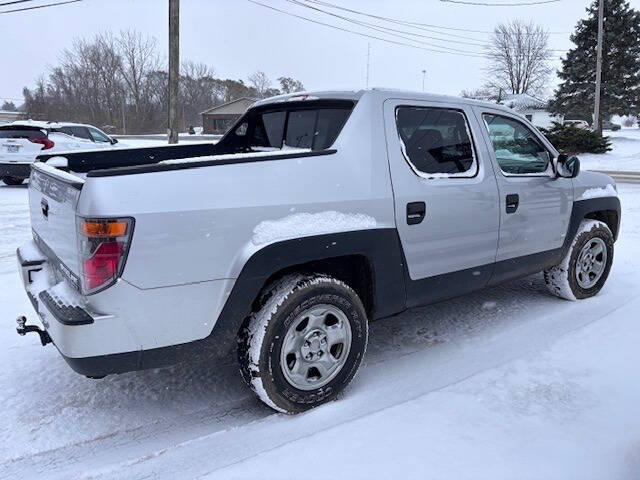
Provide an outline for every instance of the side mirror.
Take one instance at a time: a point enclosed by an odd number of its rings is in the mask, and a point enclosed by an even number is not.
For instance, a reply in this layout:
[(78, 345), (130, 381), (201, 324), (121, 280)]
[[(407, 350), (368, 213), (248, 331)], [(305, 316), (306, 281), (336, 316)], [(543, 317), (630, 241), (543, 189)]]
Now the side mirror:
[(114, 138), (111, 138), (111, 144), (114, 145), (118, 143), (118, 139)]
[(556, 169), (558, 177), (569, 178), (573, 178), (577, 177), (580, 171), (580, 162), (577, 156), (569, 156), (566, 154), (560, 154), (557, 159)]

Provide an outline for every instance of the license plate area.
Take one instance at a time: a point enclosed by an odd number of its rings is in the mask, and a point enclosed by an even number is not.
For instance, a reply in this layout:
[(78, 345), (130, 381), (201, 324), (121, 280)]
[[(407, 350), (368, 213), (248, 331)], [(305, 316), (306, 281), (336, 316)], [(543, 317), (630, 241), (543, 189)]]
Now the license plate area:
[(20, 149), (21, 146), (19, 145), (5, 145), (5, 146), (7, 153), (18, 153)]

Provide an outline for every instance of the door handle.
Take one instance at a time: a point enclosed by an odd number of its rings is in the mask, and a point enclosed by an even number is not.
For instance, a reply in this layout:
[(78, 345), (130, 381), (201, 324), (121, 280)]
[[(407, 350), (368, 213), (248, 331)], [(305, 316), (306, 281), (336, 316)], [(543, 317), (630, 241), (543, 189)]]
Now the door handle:
[(514, 213), (517, 211), (519, 204), (519, 195), (517, 194), (510, 194), (506, 196), (506, 213), (509, 214)]
[(425, 202), (412, 202), (407, 204), (406, 208), (407, 224), (410, 225), (414, 225), (418, 224), (422, 222), (426, 215), (426, 206)]

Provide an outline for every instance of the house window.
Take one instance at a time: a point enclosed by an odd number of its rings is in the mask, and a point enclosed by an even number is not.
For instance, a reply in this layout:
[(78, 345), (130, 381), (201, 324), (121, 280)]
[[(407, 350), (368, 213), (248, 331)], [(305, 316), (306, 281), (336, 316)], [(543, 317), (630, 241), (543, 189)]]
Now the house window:
[(213, 129), (216, 131), (226, 131), (229, 127), (229, 120), (227, 119), (222, 119), (218, 118), (213, 120)]

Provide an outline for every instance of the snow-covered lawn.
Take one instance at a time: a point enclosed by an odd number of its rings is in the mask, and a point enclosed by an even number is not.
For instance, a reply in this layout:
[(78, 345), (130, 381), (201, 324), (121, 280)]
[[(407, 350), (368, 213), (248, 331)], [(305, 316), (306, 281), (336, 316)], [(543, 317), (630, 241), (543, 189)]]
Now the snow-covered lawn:
[(640, 223), (640, 186), (618, 185), (623, 206), (623, 224), (609, 281), (599, 296), (582, 302), (567, 302), (547, 295), (540, 274), (468, 296), (418, 309), (372, 324), (370, 344), (361, 373), (340, 400), (298, 417), (276, 414), (261, 404), (242, 384), (232, 359), (220, 365), (201, 360), (188, 365), (92, 380), (74, 374), (51, 345), (42, 349), (35, 334), (22, 338), (15, 334), (14, 316), (25, 313), (33, 320), (34, 314), (18, 279), (14, 256), (15, 247), (30, 238), (26, 187), (0, 187), (0, 309), (4, 317), (0, 330), (0, 478), (41, 478), (161, 478), (376, 479), (380, 478), (567, 479), (636, 479), (640, 473)]
[(582, 168), (589, 170), (640, 172), (640, 128), (624, 128), (615, 132), (605, 130), (604, 135), (609, 137), (612, 145), (612, 150), (604, 154), (583, 154), (579, 155)]

